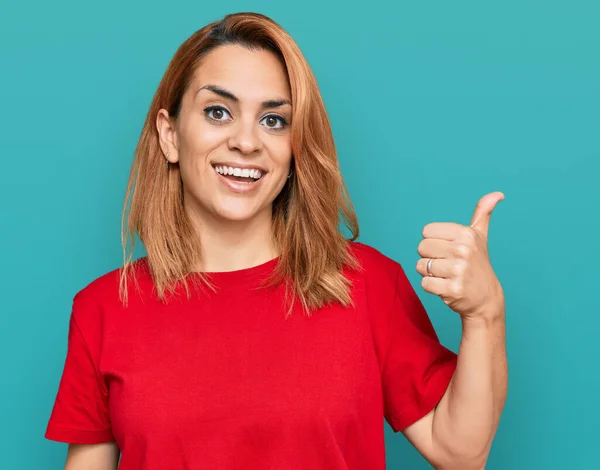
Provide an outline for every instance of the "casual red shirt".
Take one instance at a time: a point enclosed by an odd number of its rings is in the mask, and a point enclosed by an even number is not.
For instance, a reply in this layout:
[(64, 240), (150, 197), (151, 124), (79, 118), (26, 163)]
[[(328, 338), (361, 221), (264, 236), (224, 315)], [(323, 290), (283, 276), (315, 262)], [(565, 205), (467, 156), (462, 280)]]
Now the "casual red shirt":
[(137, 266), (141, 295), (131, 286), (128, 308), (121, 307), (118, 298), (118, 271), (113, 271), (92, 282), (75, 296), (71, 315), (66, 362), (45, 438), (62, 442), (89, 444), (116, 441), (121, 451), (120, 470), (249, 469), (327, 469), (376, 470), (385, 468), (384, 416), (395, 432), (403, 429), (432, 410), (443, 395), (456, 367), (456, 355), (440, 344), (425, 310), (400, 265), (367, 245), (351, 243), (364, 269), (360, 272), (348, 270), (355, 306), (346, 308), (336, 304), (323, 307), (307, 318), (299, 307), (286, 320), (283, 286), (262, 290), (253, 289), (276, 265), (277, 259), (242, 271), (215, 273), (211, 276), (218, 292), (199, 291), (188, 301), (183, 295), (164, 304), (155, 299), (145, 258)]

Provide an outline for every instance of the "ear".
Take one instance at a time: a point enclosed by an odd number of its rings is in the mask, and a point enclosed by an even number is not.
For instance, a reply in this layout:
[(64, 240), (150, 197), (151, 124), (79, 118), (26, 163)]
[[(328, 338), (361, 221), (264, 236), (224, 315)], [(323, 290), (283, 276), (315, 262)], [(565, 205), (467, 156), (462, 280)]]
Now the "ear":
[(160, 109), (157, 115), (156, 123), (159, 139), (159, 144), (163, 152), (163, 153), (170, 163), (176, 163), (179, 161), (176, 130), (175, 125), (175, 121), (169, 117), (168, 111), (164, 109)]

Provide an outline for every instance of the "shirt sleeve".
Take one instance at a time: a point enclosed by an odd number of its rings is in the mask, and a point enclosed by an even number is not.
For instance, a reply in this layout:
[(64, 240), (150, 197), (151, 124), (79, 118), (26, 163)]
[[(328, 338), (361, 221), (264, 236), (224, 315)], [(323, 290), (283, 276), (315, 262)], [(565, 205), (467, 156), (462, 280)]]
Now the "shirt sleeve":
[(109, 418), (108, 405), (108, 391), (102, 382), (96, 365), (85, 338), (77, 321), (77, 317), (79, 313), (94, 314), (86, 309), (95, 308), (88, 303), (84, 303), (80, 295), (76, 295), (73, 302), (73, 309), (70, 317), (67, 354), (53, 409), (46, 430), (45, 437), (50, 440), (74, 444), (93, 444), (114, 441)]
[(394, 297), (387, 318), (387, 348), (385, 352), (382, 376), (385, 418), (396, 433), (417, 421), (435, 408), (443, 396), (455, 370), (457, 355), (441, 344), (425, 309), (401, 266), (396, 263), (397, 269)]

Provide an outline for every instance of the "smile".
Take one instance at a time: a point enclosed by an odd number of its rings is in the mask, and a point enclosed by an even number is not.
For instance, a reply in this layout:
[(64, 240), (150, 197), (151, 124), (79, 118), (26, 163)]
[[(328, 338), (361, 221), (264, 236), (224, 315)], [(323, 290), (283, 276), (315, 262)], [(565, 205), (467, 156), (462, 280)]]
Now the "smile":
[(264, 171), (258, 168), (244, 168), (221, 165), (213, 165), (213, 167), (218, 174), (229, 180), (249, 184), (254, 183), (261, 179), (265, 173)]
[(255, 193), (261, 185), (267, 172), (261, 168), (245, 166), (237, 166), (233, 162), (228, 164), (213, 164), (216, 176), (221, 183), (230, 191), (237, 194), (246, 194), (250, 195)]

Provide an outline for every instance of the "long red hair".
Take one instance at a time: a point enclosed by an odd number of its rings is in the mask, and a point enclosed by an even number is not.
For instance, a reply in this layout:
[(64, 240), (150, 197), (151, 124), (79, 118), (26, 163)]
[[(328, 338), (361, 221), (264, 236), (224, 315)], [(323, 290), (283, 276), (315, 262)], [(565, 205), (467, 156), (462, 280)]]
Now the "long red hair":
[[(281, 252), (272, 282), (285, 281), (293, 300), (297, 298), (307, 313), (329, 302), (352, 303), (349, 282), (341, 271), (344, 266), (357, 267), (357, 262), (347, 244), (358, 237), (358, 222), (341, 175), (329, 120), (315, 77), (296, 43), (281, 26), (266, 16), (255, 13), (238, 13), (229, 15), (198, 30), (181, 45), (170, 62), (151, 103), (135, 153), (124, 204), (122, 237), (124, 261), (120, 279), (120, 294), (123, 302), (127, 303), (128, 273), (133, 272), (134, 234), (138, 234), (147, 251), (147, 263), (159, 297), (164, 298), (166, 292), (173, 292), (177, 283), (182, 282), (188, 292), (187, 277), (200, 260), (199, 238), (183, 207), (183, 189), (178, 165), (171, 165), (167, 171), (155, 124), (157, 114), (162, 107), (175, 119), (179, 114), (182, 97), (203, 57), (210, 51), (222, 45), (235, 44), (252, 49), (270, 50), (282, 60), (288, 75), (292, 100), (291, 140), (294, 172), (273, 204), (273, 235)], [(340, 225), (345, 225), (351, 233), (348, 240), (343, 234)]]

